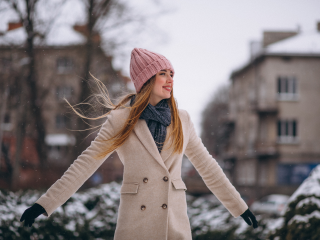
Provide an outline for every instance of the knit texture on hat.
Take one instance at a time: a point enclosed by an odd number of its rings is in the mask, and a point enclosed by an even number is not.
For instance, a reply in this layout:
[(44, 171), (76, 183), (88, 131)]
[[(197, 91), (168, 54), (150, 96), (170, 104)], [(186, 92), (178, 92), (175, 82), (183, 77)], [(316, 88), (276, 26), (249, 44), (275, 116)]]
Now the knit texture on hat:
[(149, 51), (145, 49), (138, 48), (134, 48), (131, 53), (130, 70), (130, 75), (135, 87), (137, 93), (140, 91), (144, 83), (146, 82), (153, 76), (161, 70), (166, 69), (170, 69), (174, 75), (174, 70), (169, 60), (164, 57), (163, 55)]

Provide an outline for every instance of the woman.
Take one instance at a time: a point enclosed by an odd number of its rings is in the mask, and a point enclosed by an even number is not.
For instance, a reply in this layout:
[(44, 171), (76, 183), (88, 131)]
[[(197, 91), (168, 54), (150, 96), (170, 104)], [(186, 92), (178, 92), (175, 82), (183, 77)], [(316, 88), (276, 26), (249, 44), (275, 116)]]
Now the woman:
[[(97, 136), (88, 148), (80, 155), (59, 180), (54, 183), (45, 194), (41, 196), (31, 208), (27, 209), (21, 217), (21, 221), (25, 220), (25, 225), (31, 226), (35, 218), (42, 214), (49, 217), (53, 211), (67, 201), (98, 168), (112, 152), (116, 150), (124, 166), (123, 179), (115, 239), (151, 239), (155, 240), (174, 239), (191, 239), (190, 223), (187, 214), (186, 193), (186, 187), (181, 178), (181, 166), (183, 154), (187, 156), (200, 174), (207, 186), (230, 212), (235, 217), (242, 216), (248, 224), (257, 227), (257, 221), (239, 194), (229, 181), (218, 164), (208, 152), (196, 134), (193, 124), (187, 111), (178, 109), (173, 94), (173, 82), (174, 70), (169, 60), (159, 54), (144, 49), (136, 48), (131, 52), (130, 74), (137, 93), (128, 95), (116, 106), (109, 112), (107, 121), (103, 124)], [(125, 105), (130, 99), (130, 107)]]

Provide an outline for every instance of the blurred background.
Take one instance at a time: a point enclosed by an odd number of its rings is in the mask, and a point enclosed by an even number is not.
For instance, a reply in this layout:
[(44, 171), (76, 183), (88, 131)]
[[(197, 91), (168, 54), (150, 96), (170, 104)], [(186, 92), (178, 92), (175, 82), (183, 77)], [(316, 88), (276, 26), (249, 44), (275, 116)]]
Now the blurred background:
[[(231, 181), (249, 205), (259, 199), (265, 199), (272, 194), (282, 204), (282, 199), (291, 196), (320, 161), (320, 41), (320, 2), (316, 0), (302, 1), (295, 0), (269, 1), (243, 0), (210, 1), (204, 0), (149, 1), (83, 0), (0, 0), (0, 189), (12, 191), (32, 189), (43, 191), (53, 184), (96, 136), (96, 131), (76, 131), (90, 127), (71, 112), (63, 98), (65, 98), (73, 105), (88, 99), (91, 93), (97, 90), (90, 80), (89, 72), (102, 81), (108, 89), (113, 100), (125, 92), (135, 92), (129, 77), (129, 66), (131, 50), (136, 46), (163, 54), (171, 61), (175, 69), (174, 94), (180, 108), (189, 112), (198, 134), (211, 155), (217, 160)], [(122, 179), (123, 167), (115, 152), (80, 189), (84, 190), (114, 181), (119, 183)], [(184, 156), (182, 173), (191, 197), (205, 196), (210, 193), (191, 163)], [(88, 124), (99, 125), (104, 121), (89, 121)], [(104, 113), (105, 109), (97, 108), (95, 113)], [(84, 113), (91, 115), (90, 109), (82, 109)]]

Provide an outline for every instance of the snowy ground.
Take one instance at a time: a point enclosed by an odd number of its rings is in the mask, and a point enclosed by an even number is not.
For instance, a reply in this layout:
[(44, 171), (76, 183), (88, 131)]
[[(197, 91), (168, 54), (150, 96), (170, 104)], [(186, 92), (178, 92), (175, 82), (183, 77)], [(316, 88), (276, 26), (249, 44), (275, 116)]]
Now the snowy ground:
[[(34, 229), (50, 228), (52, 225), (59, 228), (61, 232), (70, 232), (76, 237), (82, 236), (84, 226), (87, 226), (87, 231), (91, 232), (96, 235), (100, 232), (102, 237), (108, 229), (111, 235), (115, 228), (117, 216), (117, 209), (119, 205), (119, 195), (121, 184), (113, 182), (108, 184), (104, 184), (79, 193), (74, 194), (63, 206), (58, 208), (50, 218), (41, 215), (34, 224)], [(230, 214), (213, 195), (198, 197), (187, 195), (188, 209), (188, 213), (194, 237), (211, 232), (228, 232), (233, 231), (237, 236), (241, 236), (252, 229), (245, 223), (241, 217), (233, 218)], [(21, 191), (14, 193), (12, 192), (0, 191), (0, 240), (2, 234), (10, 232), (18, 236), (25, 230), (19, 220), (24, 210), (30, 206), (40, 197), (42, 193), (34, 190), (28, 191)], [(261, 236), (266, 236), (269, 231), (281, 224), (281, 220), (267, 219), (262, 219), (258, 214), (257, 218), (263, 224), (255, 231)], [(92, 239), (100, 239), (96, 237)]]
[[(46, 239), (46, 235), (39, 232), (46, 230), (47, 234), (52, 234), (51, 230), (62, 234), (58, 239), (80, 239), (89, 234), (90, 239), (112, 239), (116, 224), (117, 212), (119, 202), (121, 183), (112, 182), (108, 184), (103, 184), (98, 187), (74, 194), (63, 206), (58, 208), (55, 212), (49, 219), (44, 216), (40, 216), (34, 225), (34, 230), (23, 228), (19, 220), (24, 210), (30, 206), (40, 197), (42, 193), (34, 190), (12, 192), (0, 191), (0, 239), (20, 239), (24, 233), (33, 231), (39, 239)], [(213, 195), (198, 197), (187, 195), (188, 209), (188, 214), (194, 238), (205, 235), (212, 232), (222, 234), (233, 233), (232, 238), (216, 238), (214, 234), (215, 239), (268, 239), (269, 233), (275, 233), (281, 229), (287, 229), (300, 223), (308, 224), (298, 233), (302, 233), (306, 227), (312, 227), (312, 223), (316, 219), (320, 220), (320, 164), (301, 185), (297, 190), (290, 198), (287, 208), (284, 212), (284, 216), (276, 219), (264, 217), (260, 215), (256, 215), (259, 222), (259, 228), (254, 230), (245, 223), (241, 217), (233, 218), (230, 214)], [(279, 236), (271, 239), (282, 239)], [(6, 235), (11, 237), (2, 237)], [(65, 234), (69, 234), (68, 238)]]

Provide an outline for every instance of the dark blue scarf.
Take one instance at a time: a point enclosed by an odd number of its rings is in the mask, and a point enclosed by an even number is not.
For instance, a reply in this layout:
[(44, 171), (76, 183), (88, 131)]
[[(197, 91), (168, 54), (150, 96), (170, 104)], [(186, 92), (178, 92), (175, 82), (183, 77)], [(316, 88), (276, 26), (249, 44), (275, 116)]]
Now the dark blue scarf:
[[(166, 127), (170, 125), (171, 121), (171, 112), (168, 104), (168, 100), (167, 99), (163, 99), (155, 106), (154, 106), (149, 103), (140, 116), (140, 119), (144, 119), (145, 120), (153, 138), (157, 146), (159, 152), (160, 154), (166, 137), (167, 131)], [(131, 107), (133, 105), (135, 98), (135, 96), (131, 99), (130, 103)]]

